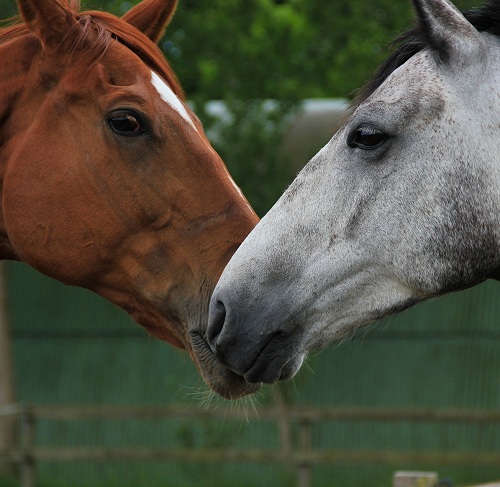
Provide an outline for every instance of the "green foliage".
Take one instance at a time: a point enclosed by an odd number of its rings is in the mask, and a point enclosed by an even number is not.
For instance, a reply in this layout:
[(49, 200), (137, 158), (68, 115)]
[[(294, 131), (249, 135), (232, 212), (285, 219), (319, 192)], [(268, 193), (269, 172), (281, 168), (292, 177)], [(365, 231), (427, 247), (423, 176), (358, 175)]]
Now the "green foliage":
[(230, 119), (226, 122), (211, 118), (204, 118), (206, 128), (218, 134), (212, 141), (213, 145), (225, 162), (232, 176), (238, 183), (257, 213), (262, 216), (266, 212), (288, 185), (294, 175), (287, 159), (283, 154), (280, 141), (285, 134), (288, 121), (296, 106), (290, 101), (278, 101), (271, 103), (265, 100), (229, 100), (226, 105)]
[[(306, 0), (180, 0), (178, 11), (167, 33), (167, 56), (172, 53), (172, 64), (178, 73), (189, 96), (199, 96), (206, 99), (257, 99), (268, 98), (295, 101), (311, 97), (344, 97), (363, 84), (388, 53), (386, 48), (390, 41), (410, 25), (413, 17), (411, 1), (375, 0), (368, 2), (356, 2), (341, 0), (326, 2)], [(470, 0), (462, 0), (459, 7), (466, 8), (478, 4)]]

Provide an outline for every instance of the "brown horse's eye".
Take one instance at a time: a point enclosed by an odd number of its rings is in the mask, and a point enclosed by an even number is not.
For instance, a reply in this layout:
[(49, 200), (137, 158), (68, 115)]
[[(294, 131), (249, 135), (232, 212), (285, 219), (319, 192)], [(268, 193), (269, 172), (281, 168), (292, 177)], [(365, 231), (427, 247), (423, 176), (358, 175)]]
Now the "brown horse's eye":
[(347, 139), (347, 146), (354, 148), (359, 148), (363, 150), (371, 150), (380, 147), (390, 136), (371, 125), (359, 125), (357, 128), (350, 133)]
[(111, 129), (118, 135), (131, 137), (143, 135), (147, 132), (144, 127), (140, 117), (136, 114), (130, 111), (121, 111), (119, 112), (115, 112), (110, 115), (107, 121)]

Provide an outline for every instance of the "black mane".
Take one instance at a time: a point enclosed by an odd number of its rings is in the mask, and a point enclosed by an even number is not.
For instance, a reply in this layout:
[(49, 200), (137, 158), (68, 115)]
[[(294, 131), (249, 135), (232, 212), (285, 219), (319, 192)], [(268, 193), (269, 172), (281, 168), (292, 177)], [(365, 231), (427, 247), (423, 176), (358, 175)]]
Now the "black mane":
[[(412, 57), (419, 52), (425, 49), (432, 48), (425, 28), (421, 23), (417, 23), (414, 27), (399, 36), (392, 44), (396, 49), (384, 62), (378, 69), (373, 77), (361, 90), (354, 103), (356, 106), (368, 98), (385, 80), (388, 76)], [(464, 11), (463, 14), (468, 21), (480, 32), (486, 32), (500, 37), (500, 0), (488, 0), (486, 4), (480, 8)]]

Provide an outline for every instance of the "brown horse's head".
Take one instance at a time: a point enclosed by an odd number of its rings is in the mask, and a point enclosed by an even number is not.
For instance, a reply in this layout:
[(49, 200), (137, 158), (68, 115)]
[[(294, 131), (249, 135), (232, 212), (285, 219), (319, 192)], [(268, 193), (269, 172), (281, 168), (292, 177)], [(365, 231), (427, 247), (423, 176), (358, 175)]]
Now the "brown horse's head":
[(23, 22), (0, 31), (0, 152), (2, 195), (0, 221), (0, 257), (25, 261), (42, 272), (65, 283), (91, 289), (121, 307), (154, 336), (190, 351), (207, 383), (224, 397), (238, 397), (257, 389), (228, 371), (213, 355), (205, 340), (209, 297), (227, 261), (258, 220), (205, 136), (200, 122), (186, 104), (173, 73), (155, 45), (175, 10), (176, 0), (145, 0), (120, 19), (102, 12), (79, 12), (64, 0), (18, 0)]

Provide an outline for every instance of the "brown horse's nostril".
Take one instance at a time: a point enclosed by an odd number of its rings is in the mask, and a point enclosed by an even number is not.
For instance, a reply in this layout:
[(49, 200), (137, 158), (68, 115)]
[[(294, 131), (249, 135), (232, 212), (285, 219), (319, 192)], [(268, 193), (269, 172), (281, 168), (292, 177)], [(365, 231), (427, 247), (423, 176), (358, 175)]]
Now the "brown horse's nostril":
[(218, 358), (222, 358), (217, 350), (217, 345), (218, 339), (221, 333), (225, 323), (226, 317), (226, 308), (223, 302), (219, 299), (212, 301), (209, 312), (209, 317), (207, 331), (207, 340), (211, 348), (214, 353)]

